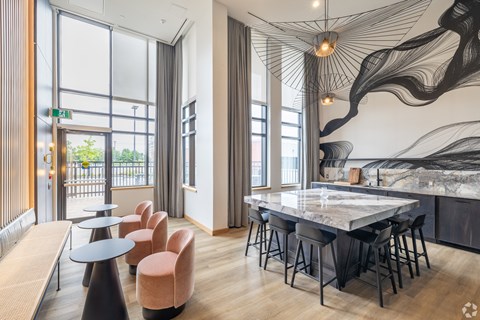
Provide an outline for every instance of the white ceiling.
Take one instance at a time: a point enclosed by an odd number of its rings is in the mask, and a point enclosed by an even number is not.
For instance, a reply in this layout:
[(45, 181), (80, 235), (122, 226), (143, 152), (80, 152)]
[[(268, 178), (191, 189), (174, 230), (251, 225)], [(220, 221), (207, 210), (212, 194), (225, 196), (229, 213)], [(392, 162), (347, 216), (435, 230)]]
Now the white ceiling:
[[(289, 21), (301, 21), (318, 19), (325, 17), (325, 0), (318, 0), (319, 6), (315, 8), (313, 6), (314, 0), (217, 0), (221, 3), (228, 7), (228, 15), (251, 26), (262, 22), (248, 14), (248, 11), (270, 22)], [(328, 17), (338, 17), (366, 11), (386, 6), (401, 1), (399, 0), (329, 0), (328, 5), (329, 9), (328, 13)]]
[[(62, 9), (101, 21), (117, 27), (138, 32), (172, 45), (187, 28), (189, 14), (188, 9), (195, 0), (65, 0), (50, 0), (51, 4)], [(312, 4), (316, 0), (216, 0), (227, 7), (229, 16), (241, 21), (248, 25), (259, 24), (260, 20), (248, 14), (250, 12), (268, 21), (297, 21), (318, 19), (324, 17), (324, 0), (319, 0), (319, 6), (315, 9)], [(337, 17), (366, 11), (389, 5), (400, 0), (329, 0), (329, 17)]]
[(128, 30), (135, 31), (170, 44), (174, 43), (187, 24), (187, 9), (186, 4), (188, 0), (123, 0), (50, 0), (51, 4), (62, 9), (118, 27)]

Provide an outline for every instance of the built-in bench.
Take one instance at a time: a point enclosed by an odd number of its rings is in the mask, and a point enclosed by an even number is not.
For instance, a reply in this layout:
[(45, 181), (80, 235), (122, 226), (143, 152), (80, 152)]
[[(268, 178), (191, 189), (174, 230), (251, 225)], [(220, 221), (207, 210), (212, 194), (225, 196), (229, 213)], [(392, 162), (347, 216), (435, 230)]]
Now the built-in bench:
[[(71, 221), (56, 221), (30, 226), (20, 236), (17, 231), (17, 241), (7, 252), (3, 251), (0, 263), (0, 319), (35, 319), (49, 283), (59, 262), (65, 244), (71, 232)], [(0, 238), (3, 242), (7, 242), (6, 237)], [(25, 213), (31, 215), (32, 211)], [(60, 273), (58, 269), (58, 276), (60, 279)]]

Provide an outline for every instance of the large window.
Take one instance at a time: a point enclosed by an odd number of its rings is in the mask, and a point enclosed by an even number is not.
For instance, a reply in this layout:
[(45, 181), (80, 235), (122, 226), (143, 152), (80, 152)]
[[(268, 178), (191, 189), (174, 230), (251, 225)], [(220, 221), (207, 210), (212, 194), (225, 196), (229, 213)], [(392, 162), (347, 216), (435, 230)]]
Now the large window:
[(251, 140), (252, 150), (251, 154), (252, 160), (252, 187), (261, 187), (267, 185), (267, 123), (268, 119), (267, 114), (267, 107), (263, 105), (252, 104), (252, 142)]
[(301, 151), (301, 136), (302, 126), (301, 128), (302, 121), (301, 114), (298, 110), (283, 108), (282, 111), (282, 126), (281, 130), (282, 134), (281, 147), (281, 182), (283, 185), (288, 184), (296, 184), (300, 183), (300, 173)]
[(267, 150), (268, 128), (267, 88), (269, 84), (267, 69), (252, 45), (252, 65), (251, 69), (252, 75), (252, 104), (251, 111), (252, 121), (251, 125), (252, 129), (251, 147), (252, 167), (251, 165), (252, 183), (252, 187), (264, 187), (268, 185), (267, 176), (268, 148)]
[[(61, 12), (58, 19), (58, 41), (59, 49), (58, 72), (59, 79), (58, 90), (59, 108), (74, 109), (73, 120), (61, 120), (64, 123), (112, 128), (112, 186), (132, 186), (153, 184), (153, 174), (156, 91), (156, 41), (113, 30), (108, 26)], [(89, 162), (101, 162), (96, 166), (104, 164), (101, 160), (94, 157), (94, 151)]]
[(196, 166), (195, 157), (196, 129), (196, 105), (195, 100), (185, 105), (182, 109), (182, 131), (183, 165), (183, 184), (190, 186), (195, 186), (195, 171)]

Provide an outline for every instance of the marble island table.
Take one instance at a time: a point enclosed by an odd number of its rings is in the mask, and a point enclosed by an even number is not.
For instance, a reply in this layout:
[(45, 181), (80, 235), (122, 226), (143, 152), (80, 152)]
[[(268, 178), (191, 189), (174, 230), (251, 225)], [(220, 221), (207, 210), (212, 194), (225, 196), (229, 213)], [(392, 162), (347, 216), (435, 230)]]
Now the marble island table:
[[(307, 190), (297, 190), (282, 192), (261, 194), (246, 196), (243, 200), (252, 206), (267, 209), (274, 214), (291, 221), (312, 224), (321, 229), (335, 233), (337, 238), (334, 244), (337, 253), (338, 273), (338, 279), (349, 279), (352, 273), (351, 266), (358, 261), (358, 250), (354, 249), (350, 267), (346, 265), (347, 256), (350, 240), (346, 232), (367, 226), (374, 222), (383, 220), (393, 216), (413, 209), (419, 206), (419, 201), (411, 199), (405, 199), (324, 189), (309, 189)], [(326, 250), (324, 260), (326, 264), (325, 273), (333, 275), (333, 260)], [(295, 241), (289, 241), (289, 262), (293, 261), (293, 256), (295, 248)]]

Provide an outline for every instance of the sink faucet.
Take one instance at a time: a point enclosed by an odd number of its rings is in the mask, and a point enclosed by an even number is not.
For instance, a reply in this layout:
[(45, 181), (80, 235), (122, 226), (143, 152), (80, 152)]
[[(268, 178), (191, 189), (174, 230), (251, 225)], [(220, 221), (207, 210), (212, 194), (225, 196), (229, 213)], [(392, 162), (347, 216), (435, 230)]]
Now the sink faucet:
[(377, 186), (380, 186), (380, 182), (384, 180), (380, 178), (380, 169), (377, 169), (377, 179), (376, 177), (377, 182)]

